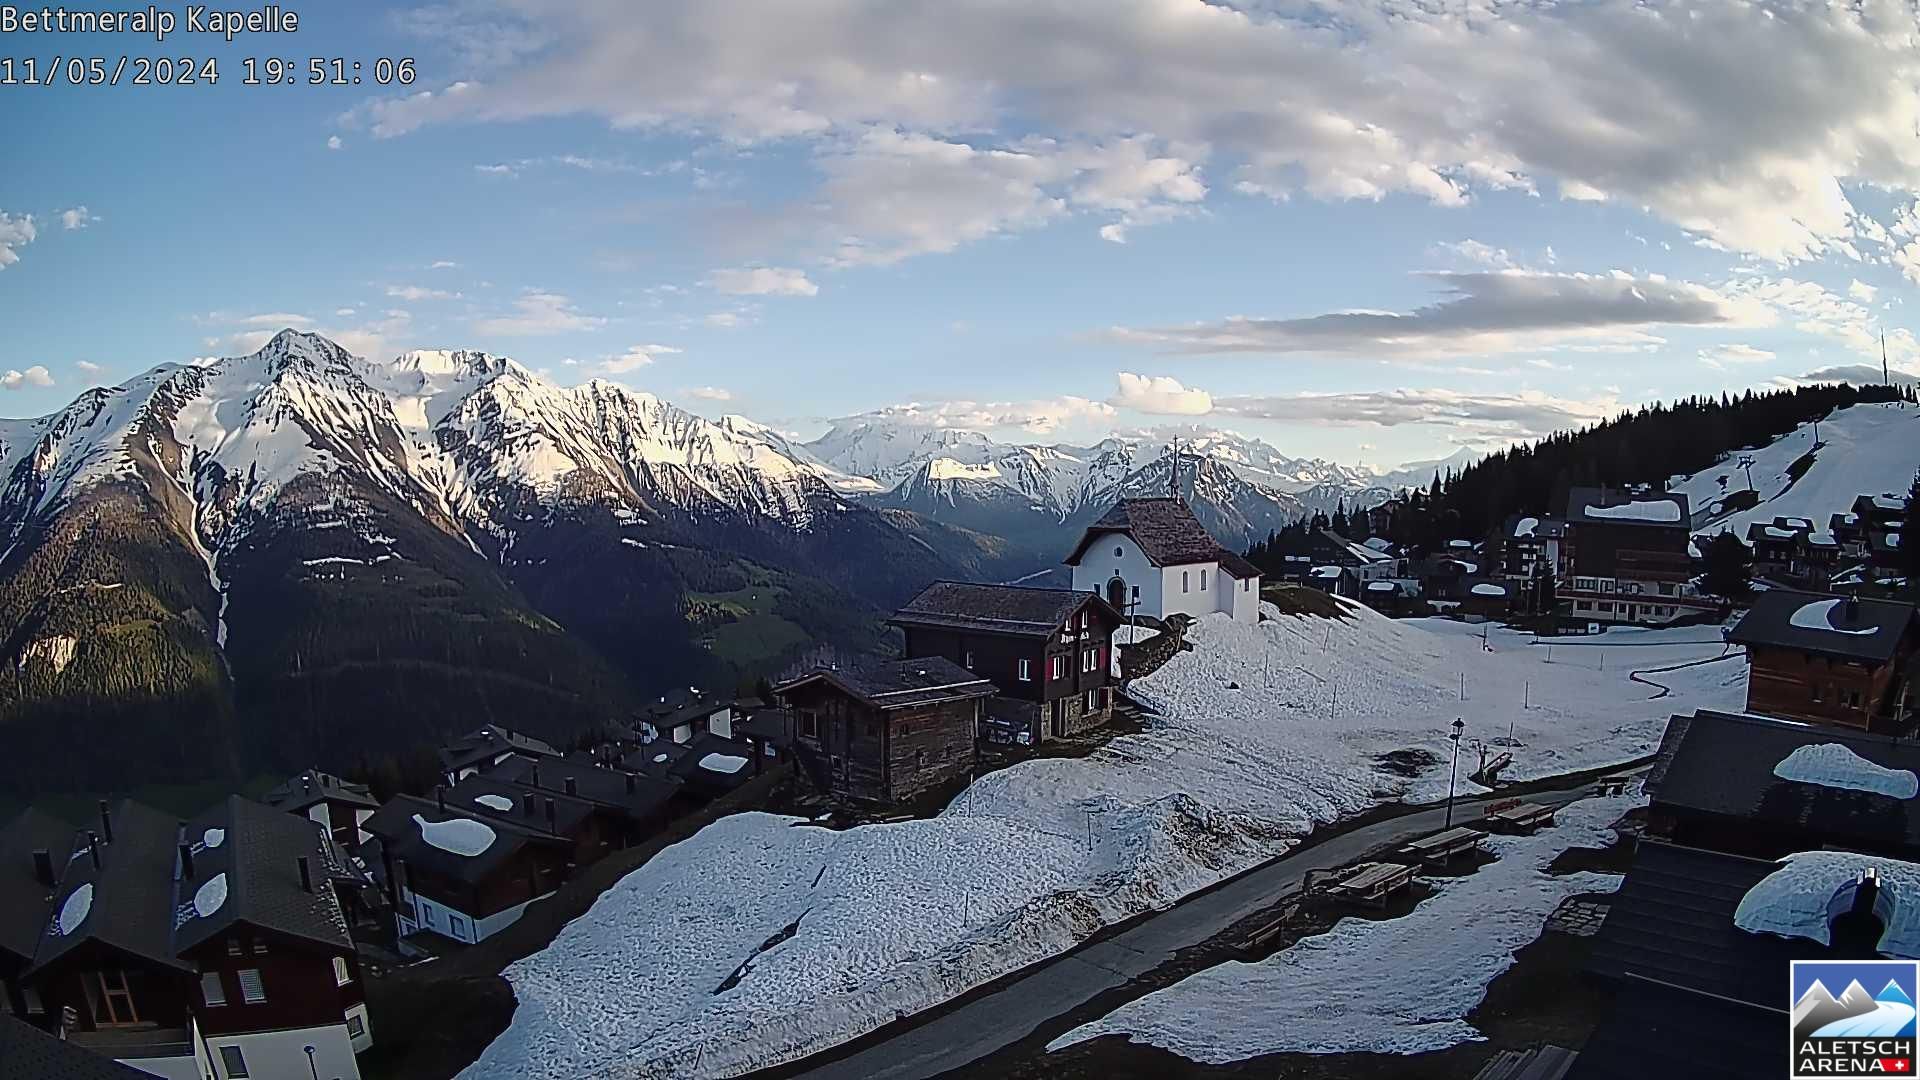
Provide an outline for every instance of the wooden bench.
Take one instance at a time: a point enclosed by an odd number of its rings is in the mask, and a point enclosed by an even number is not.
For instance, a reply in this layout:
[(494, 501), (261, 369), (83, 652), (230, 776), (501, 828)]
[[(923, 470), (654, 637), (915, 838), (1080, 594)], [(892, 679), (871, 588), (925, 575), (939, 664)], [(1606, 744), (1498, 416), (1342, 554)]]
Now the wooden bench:
[(1354, 868), (1354, 872), (1329, 886), (1328, 892), (1331, 896), (1344, 901), (1376, 907), (1384, 907), (1391, 896), (1411, 884), (1415, 875), (1415, 867), (1393, 863), (1363, 863)]
[(1535, 803), (1518, 802), (1490, 810), (1484, 820), (1487, 825), (1497, 831), (1523, 834), (1553, 823), (1556, 811), (1553, 807)]
[(1401, 849), (1401, 855), (1432, 865), (1444, 864), (1457, 856), (1478, 850), (1485, 834), (1471, 827), (1459, 826), (1409, 843)]
[(1603, 796), (1613, 796), (1623, 794), (1639, 774), (1625, 773), (1618, 773), (1604, 776), (1597, 781), (1598, 792)]

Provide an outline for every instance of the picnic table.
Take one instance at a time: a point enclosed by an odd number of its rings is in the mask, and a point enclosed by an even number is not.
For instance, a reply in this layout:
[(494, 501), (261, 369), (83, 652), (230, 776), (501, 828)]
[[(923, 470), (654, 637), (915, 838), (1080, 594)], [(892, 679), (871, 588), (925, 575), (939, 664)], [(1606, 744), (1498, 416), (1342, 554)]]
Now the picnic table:
[(1623, 794), (1627, 788), (1639, 774), (1623, 772), (1604, 776), (1597, 781), (1597, 787), (1600, 794), (1604, 796), (1609, 796)]
[(1480, 830), (1465, 826), (1459, 826), (1408, 843), (1401, 850), (1403, 855), (1431, 864), (1444, 864), (1455, 856), (1477, 850), (1484, 836)]
[(1355, 867), (1353, 873), (1329, 886), (1329, 895), (1351, 902), (1383, 907), (1391, 895), (1411, 884), (1415, 874), (1415, 867), (1393, 863), (1363, 863)]
[(1553, 807), (1536, 803), (1517, 801), (1511, 804), (1491, 809), (1484, 819), (1489, 826), (1503, 832), (1528, 833), (1542, 826), (1552, 824), (1556, 812)]

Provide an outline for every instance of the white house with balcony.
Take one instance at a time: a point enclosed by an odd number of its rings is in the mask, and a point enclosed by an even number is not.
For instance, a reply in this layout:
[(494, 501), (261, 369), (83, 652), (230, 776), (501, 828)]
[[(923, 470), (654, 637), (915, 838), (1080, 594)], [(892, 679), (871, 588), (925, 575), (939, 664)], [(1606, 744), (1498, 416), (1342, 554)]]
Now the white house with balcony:
[(1072, 570), (1073, 589), (1098, 593), (1125, 615), (1142, 615), (1163, 619), (1174, 614), (1201, 615), (1220, 612), (1243, 622), (1257, 622), (1260, 596), (1260, 572), (1245, 558), (1222, 547), (1204, 528), (1183, 500), (1168, 497), (1123, 499), (1087, 529), (1065, 562)]

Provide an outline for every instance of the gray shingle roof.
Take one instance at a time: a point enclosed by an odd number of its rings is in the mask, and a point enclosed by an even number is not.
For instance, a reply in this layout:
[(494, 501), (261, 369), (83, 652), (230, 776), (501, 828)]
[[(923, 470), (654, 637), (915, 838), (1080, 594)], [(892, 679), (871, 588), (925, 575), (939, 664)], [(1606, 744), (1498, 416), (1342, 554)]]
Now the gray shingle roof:
[[(194, 876), (180, 881), (175, 912), (174, 951), (189, 950), (240, 922), (325, 946), (352, 949), (352, 941), (337, 897), (327, 881), (351, 877), (344, 856), (319, 823), (233, 795), (220, 805), (188, 822), (185, 839), (193, 845)], [(220, 874), (225, 874), (226, 900), (208, 915), (199, 915), (192, 906), (197, 890)], [(307, 857), (313, 889), (302, 889), (297, 859)], [(220, 830), (222, 837), (217, 847), (208, 845), (209, 830)]]
[[(1687, 529), (1689, 524), (1689, 499), (1684, 493), (1664, 492), (1636, 494), (1617, 488), (1574, 487), (1569, 490), (1566, 520), (1571, 523)], [(1620, 508), (1636, 503), (1662, 503), (1673, 503), (1678, 515), (1670, 520), (1663, 520), (1651, 515), (1639, 516), (1603, 513), (1610, 508)]]
[(1123, 533), (1131, 537), (1154, 565), (1163, 567), (1195, 563), (1220, 561), (1223, 550), (1181, 498), (1123, 498), (1086, 530), (1078, 544), (1064, 562), (1069, 565), (1077, 565), (1088, 547), (1102, 536)]
[(457, 769), (487, 761), (502, 753), (518, 753), (529, 756), (556, 757), (562, 756), (558, 749), (545, 741), (496, 725), (490, 724), (441, 748), (440, 755), (443, 766), (449, 769)]
[[(442, 812), (434, 801), (400, 794), (385, 804), (362, 828), (381, 839), (385, 852), (396, 860), (405, 860), (411, 867), (451, 880), (478, 883), (529, 846), (569, 847), (568, 842), (541, 831), (520, 826), (505, 819), (460, 811), (451, 804)], [(431, 824), (460, 819), (479, 821), (493, 831), (496, 839), (479, 855), (467, 856), (451, 852), (424, 841), (420, 826), (413, 820), (416, 816)], [(544, 828), (544, 807), (540, 821)]]
[(151, 1074), (136, 1070), (41, 1031), (5, 1012), (0, 1012), (0, 1080), (151, 1080)]
[(57, 877), (67, 865), (77, 831), (71, 824), (29, 807), (0, 830), (0, 949), (24, 961), (32, 957), (46, 920), (52, 888), (41, 883), (36, 876), (32, 853), (40, 849), (48, 850)]
[(872, 662), (858, 666), (816, 670), (776, 687), (775, 692), (783, 694), (805, 683), (818, 679), (824, 680), (876, 708), (903, 708), (969, 698), (988, 697), (996, 692), (994, 684), (941, 657)]
[(1118, 625), (1121, 616), (1095, 594), (1070, 590), (944, 581), (933, 583), (902, 607), (889, 621), (894, 624), (955, 628), (1028, 637), (1046, 637), (1059, 630), (1082, 605), (1095, 604), (1110, 625)]
[[(1829, 594), (1775, 589), (1757, 595), (1750, 610), (1729, 633), (1729, 641), (1740, 644), (1778, 647), (1880, 664), (1890, 660), (1916, 617), (1914, 604), (1863, 597), (1855, 601)], [(1825, 621), (1825, 626), (1795, 625), (1796, 612), (1802, 623)], [(1841, 602), (1826, 609), (1816, 607), (1836, 599)]]
[(668, 802), (675, 795), (676, 785), (651, 775), (639, 775), (644, 770), (634, 769), (632, 791), (627, 790), (629, 773), (568, 759), (543, 761), (537, 764), (538, 783), (534, 784), (536, 764), (522, 759), (515, 759), (490, 769), (483, 775), (494, 780), (508, 782), (523, 790), (564, 797), (568, 779), (574, 782), (576, 798), (597, 805), (621, 810), (635, 816), (649, 815)]
[[(113, 841), (102, 840), (99, 848), (101, 865), (96, 868), (83, 840), (65, 869), (34, 952), (34, 969), (45, 967), (85, 941), (97, 941), (159, 965), (185, 969), (172, 947), (173, 877), (179, 821), (132, 800), (122, 800), (111, 809)], [(83, 886), (92, 889), (85, 916), (65, 934), (59, 931), (58, 914)]]
[(366, 785), (350, 782), (332, 774), (315, 769), (309, 769), (276, 786), (259, 800), (267, 806), (280, 810), (297, 813), (323, 801), (339, 802), (374, 810), (379, 806)]

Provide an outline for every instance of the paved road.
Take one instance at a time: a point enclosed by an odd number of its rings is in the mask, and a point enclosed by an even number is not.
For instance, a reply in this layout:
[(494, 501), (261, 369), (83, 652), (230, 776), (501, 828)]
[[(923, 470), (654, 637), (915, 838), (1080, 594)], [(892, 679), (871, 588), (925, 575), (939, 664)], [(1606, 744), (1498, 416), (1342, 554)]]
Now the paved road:
[[(1405, 842), (1441, 828), (1445, 813), (1443, 807), (1398, 816), (1313, 843), (1214, 889), (1148, 917), (1112, 937), (1066, 955), (1035, 964), (999, 988), (851, 1054), (797, 1074), (802, 1080), (922, 1080), (967, 1065), (1029, 1036), (1042, 1025), (1170, 961), (1178, 951), (1205, 942), (1299, 888), (1310, 871), (1342, 867), (1383, 846)], [(1592, 783), (1524, 796), (1531, 801), (1562, 805), (1593, 793)], [(1460, 807), (1507, 797), (1496, 794), (1458, 801), (1454, 818), (1461, 821)]]

